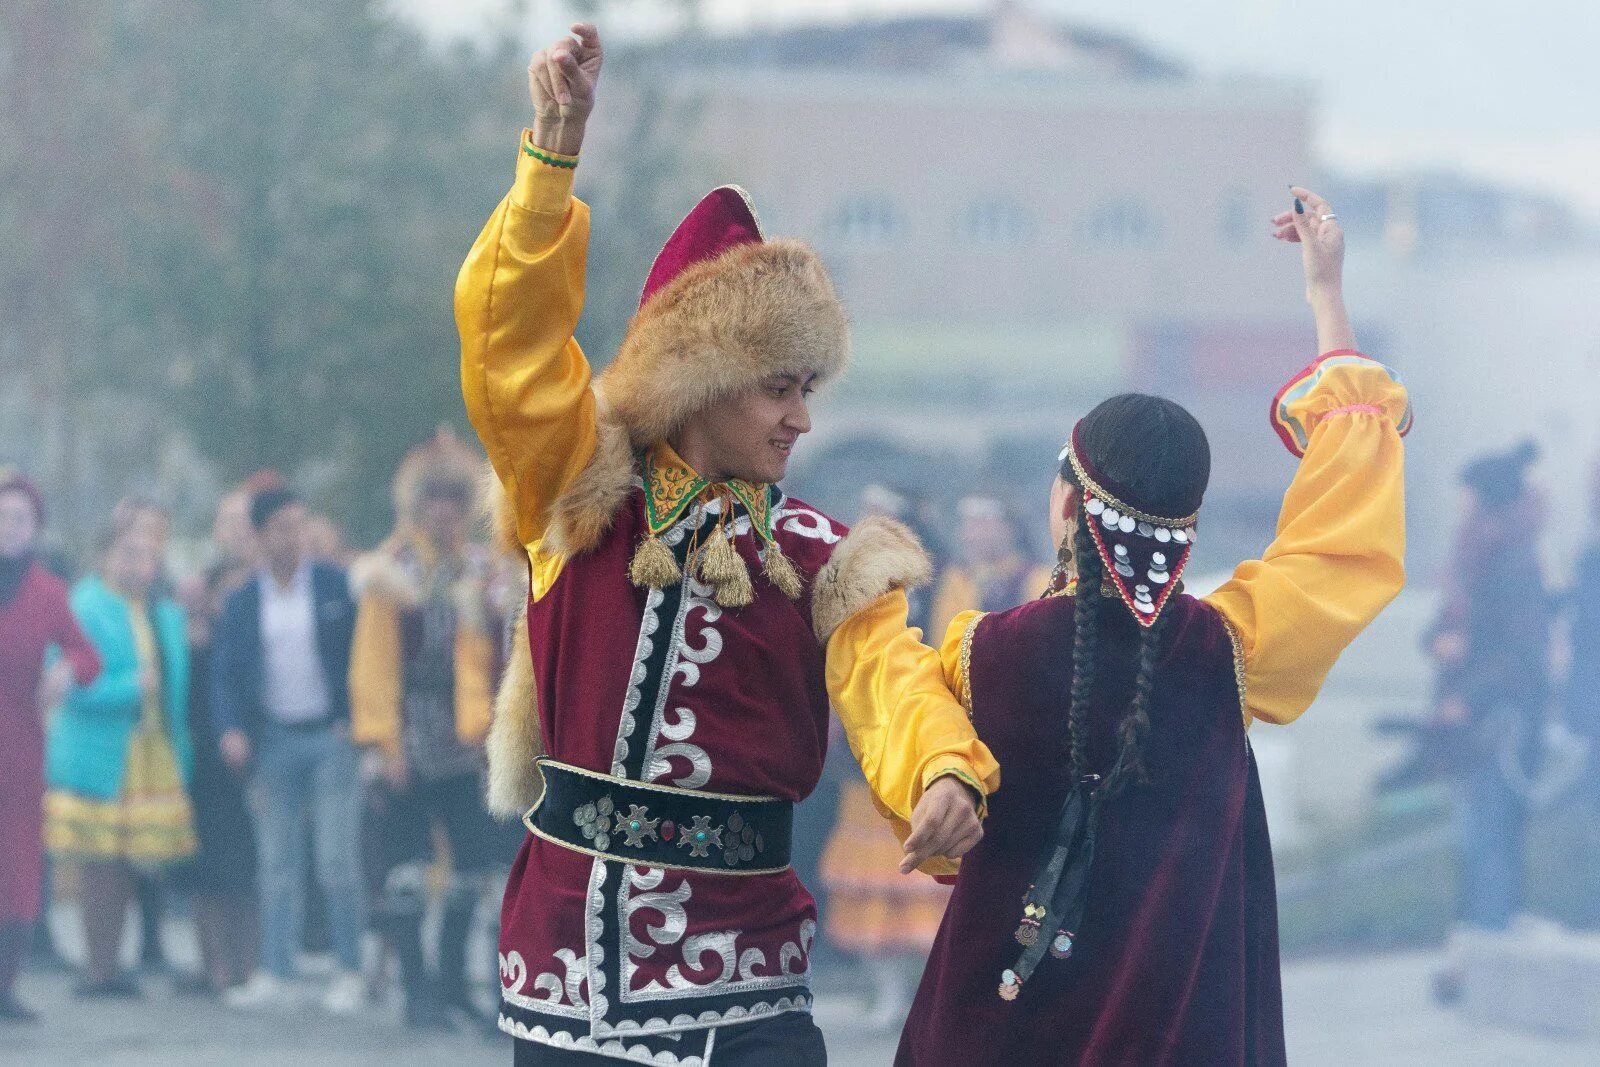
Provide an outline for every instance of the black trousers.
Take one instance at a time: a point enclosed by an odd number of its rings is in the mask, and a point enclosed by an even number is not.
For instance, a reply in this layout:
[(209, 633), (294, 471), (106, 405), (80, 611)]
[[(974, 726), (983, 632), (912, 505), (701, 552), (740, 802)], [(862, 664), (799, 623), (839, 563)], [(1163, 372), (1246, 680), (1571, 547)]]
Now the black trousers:
[[(808, 1012), (789, 1012), (765, 1020), (717, 1028), (707, 1067), (826, 1067), (827, 1057), (823, 1035)], [(514, 1067), (597, 1067), (614, 1061), (598, 1054), (557, 1048), (531, 1041), (515, 1040)]]

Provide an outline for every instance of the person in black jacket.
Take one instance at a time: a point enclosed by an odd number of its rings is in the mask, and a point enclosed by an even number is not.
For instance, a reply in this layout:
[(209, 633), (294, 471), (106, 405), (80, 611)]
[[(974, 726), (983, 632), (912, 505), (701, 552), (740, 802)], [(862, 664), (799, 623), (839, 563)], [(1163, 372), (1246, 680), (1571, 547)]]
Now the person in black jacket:
[(260, 571), (229, 597), (215, 631), (211, 658), (212, 710), (223, 760), (238, 773), (249, 772), (257, 825), (262, 906), (262, 971), (226, 996), (228, 1005), (241, 1008), (286, 1006), (304, 915), (304, 871), (308, 826), (312, 835), (318, 884), (324, 894), (339, 971), (328, 988), (324, 1007), (340, 1015), (360, 1009), (365, 995), (359, 972), (363, 903), (359, 842), (361, 803), (357, 752), (350, 740), (348, 674), (355, 610), (345, 573), (335, 566), (305, 558), (306, 509), (287, 489), (268, 489), (254, 496), (250, 515), (260, 541)]

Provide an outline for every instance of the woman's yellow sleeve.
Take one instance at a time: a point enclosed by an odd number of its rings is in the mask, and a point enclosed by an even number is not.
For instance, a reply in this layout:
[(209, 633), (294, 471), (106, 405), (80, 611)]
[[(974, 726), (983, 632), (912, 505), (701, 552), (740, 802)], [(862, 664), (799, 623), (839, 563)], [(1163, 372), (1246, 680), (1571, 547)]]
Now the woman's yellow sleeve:
[(391, 759), (400, 756), (401, 646), (399, 615), (395, 602), (379, 594), (369, 593), (362, 597), (358, 610), (351, 649), (349, 680), (352, 740), (357, 744), (375, 746)]
[(926, 787), (942, 775), (955, 775), (985, 797), (999, 787), (999, 767), (986, 746), (979, 740), (969, 718), (948, 687), (939, 654), (921, 642), (920, 631), (907, 625), (907, 602), (903, 590), (884, 595), (840, 624), (828, 639), (826, 654), (827, 689), (851, 747), (882, 809), (903, 821), (908, 820)]
[(1243, 681), (1246, 722), (1256, 719), (1282, 724), (1294, 720), (1308, 708), (1339, 655), (1403, 588), (1405, 540), (1403, 438), (1412, 421), (1407, 391), (1391, 369), (1358, 353), (1342, 351), (1326, 354), (1289, 382), (1273, 401), (1273, 427), (1301, 462), (1282, 505), (1276, 536), (1262, 558), (1241, 564), (1227, 583), (1204, 599), (1221, 613), (1235, 636)]
[(947, 688), (957, 697), (970, 718), (972, 714), (971, 686), (969, 664), (972, 635), (978, 622), (987, 614), (975, 608), (957, 613), (947, 627), (945, 637), (940, 648), (940, 657)]
[(459, 273), (455, 291), (455, 316), (461, 340), (461, 381), (468, 414), (515, 508), (523, 545), (537, 547), (545, 534), (550, 506), (589, 461), (595, 448), (595, 407), (590, 368), (573, 335), (583, 307), (589, 227), (588, 206), (571, 195), (576, 158), (543, 153), (556, 164), (534, 158), (526, 131), (513, 186), (483, 228)]

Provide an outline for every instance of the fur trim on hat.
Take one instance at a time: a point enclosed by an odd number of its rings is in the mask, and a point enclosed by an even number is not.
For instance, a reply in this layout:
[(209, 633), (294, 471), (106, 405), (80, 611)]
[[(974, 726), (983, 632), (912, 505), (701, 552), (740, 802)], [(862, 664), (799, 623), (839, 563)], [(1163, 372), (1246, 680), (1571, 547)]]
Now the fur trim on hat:
[(516, 624), (509, 660), (495, 699), (492, 721), (486, 742), (488, 763), (487, 806), (492, 814), (505, 819), (518, 818), (534, 805), (543, 788), (543, 781), (535, 761), (543, 752), (526, 617), (525, 613)]
[(729, 394), (758, 383), (774, 373), (816, 374), (821, 381), (836, 377), (848, 359), (848, 326), (843, 308), (818, 254), (802, 243), (787, 239), (740, 246), (685, 271), (646, 302), (632, 321), (617, 355), (599, 379), (620, 422), (627, 429), (633, 447), (643, 449), (671, 437), (693, 415)]
[(881, 516), (872, 516), (863, 520), (838, 544), (813, 583), (812, 612), (813, 630), (823, 644), (842, 623), (892, 590), (918, 588), (932, 581), (932, 565), (927, 553), (910, 529), (900, 522)]

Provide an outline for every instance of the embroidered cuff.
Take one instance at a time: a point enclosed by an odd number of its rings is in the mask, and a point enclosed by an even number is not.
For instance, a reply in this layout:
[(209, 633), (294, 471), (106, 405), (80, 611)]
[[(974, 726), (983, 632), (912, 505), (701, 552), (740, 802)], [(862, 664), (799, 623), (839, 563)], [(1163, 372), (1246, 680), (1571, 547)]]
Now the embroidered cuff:
[(1332, 415), (1378, 414), (1392, 419), (1401, 437), (1410, 431), (1413, 411), (1400, 376), (1389, 367), (1354, 350), (1337, 350), (1324, 353), (1286, 383), (1273, 398), (1269, 418), (1276, 433), (1295, 457), (1303, 456), (1318, 422)]
[(518, 155), (516, 180), (511, 194), (513, 203), (524, 209), (541, 213), (564, 215), (568, 210), (578, 158), (549, 152), (533, 144), (530, 131), (525, 130)]
[(924, 792), (940, 778), (948, 776), (956, 778), (973, 790), (979, 796), (978, 813), (980, 819), (986, 818), (988, 813), (987, 800), (987, 792), (980, 781), (974, 775), (965, 760), (957, 756), (946, 755), (937, 758), (928, 764), (923, 773), (923, 786)]

